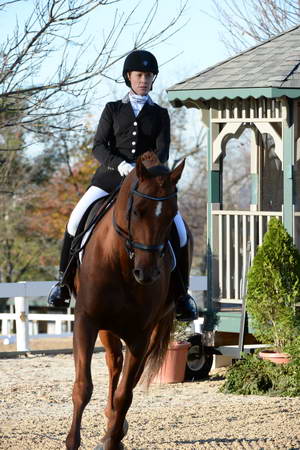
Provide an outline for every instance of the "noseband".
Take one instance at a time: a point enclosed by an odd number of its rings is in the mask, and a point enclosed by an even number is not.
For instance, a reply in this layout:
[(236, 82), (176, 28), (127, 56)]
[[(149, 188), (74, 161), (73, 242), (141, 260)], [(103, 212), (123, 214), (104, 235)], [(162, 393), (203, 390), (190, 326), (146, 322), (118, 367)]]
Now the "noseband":
[(134, 249), (137, 249), (150, 252), (160, 252), (160, 256), (162, 257), (166, 248), (167, 242), (162, 244), (152, 245), (147, 245), (134, 241), (133, 240), (131, 234), (131, 219), (134, 195), (150, 200), (157, 201), (164, 201), (173, 198), (177, 195), (177, 189), (172, 193), (166, 196), (162, 197), (155, 197), (141, 192), (137, 190), (139, 181), (138, 179), (133, 185), (131, 189), (130, 194), (128, 201), (127, 217), (128, 223), (128, 232), (122, 229), (116, 222), (115, 218), (115, 214), (113, 211), (113, 225), (115, 230), (125, 241), (125, 246), (128, 253), (130, 259), (134, 259)]

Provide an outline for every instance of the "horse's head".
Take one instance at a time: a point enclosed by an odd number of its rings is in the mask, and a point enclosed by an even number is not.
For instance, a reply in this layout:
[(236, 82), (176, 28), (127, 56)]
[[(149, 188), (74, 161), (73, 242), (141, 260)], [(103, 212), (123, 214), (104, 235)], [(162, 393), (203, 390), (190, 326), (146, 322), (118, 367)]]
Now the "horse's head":
[(122, 186), (117, 203), (114, 223), (116, 231), (124, 238), (127, 251), (134, 263), (133, 274), (137, 282), (141, 284), (152, 284), (160, 277), (162, 256), (165, 252), (173, 220), (177, 212), (177, 193), (176, 186), (181, 176), (184, 166), (184, 161), (172, 171), (163, 166), (153, 152), (147, 152), (137, 160), (136, 170), (131, 173), (125, 180)]

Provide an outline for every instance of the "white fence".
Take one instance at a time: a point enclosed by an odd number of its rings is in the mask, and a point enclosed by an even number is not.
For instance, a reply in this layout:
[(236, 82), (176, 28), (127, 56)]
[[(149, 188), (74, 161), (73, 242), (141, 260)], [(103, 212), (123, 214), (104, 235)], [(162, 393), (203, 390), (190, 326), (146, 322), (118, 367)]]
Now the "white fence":
[[(0, 283), (0, 302), (2, 298), (14, 298), (15, 311), (10, 313), (0, 313), (1, 329), (0, 339), (8, 343), (16, 341), (17, 347), (17, 351), (30, 351), (30, 339), (45, 337), (49, 338), (54, 337), (63, 337), (71, 335), (71, 324), (74, 320), (74, 315), (69, 312), (62, 314), (56, 314), (50, 308), (48, 313), (42, 314), (29, 313), (29, 308), (28, 297), (35, 297), (40, 296), (47, 297), (50, 289), (54, 282), (21, 282), (17, 283)], [(203, 291), (207, 290), (207, 278), (202, 276), (192, 276), (190, 280), (190, 291)], [(39, 321), (45, 321), (48, 323), (54, 323), (54, 334), (45, 333), (42, 335), (36, 333), (37, 328), (36, 326)], [(16, 324), (16, 335), (11, 335), (12, 326), (15, 320)], [(63, 325), (68, 331), (63, 333)], [(45, 297), (45, 306), (47, 306), (47, 301)]]
[[(0, 338), (6, 343), (12, 343), (16, 341), (17, 351), (30, 351), (30, 339), (45, 337), (63, 337), (71, 335), (70, 331), (63, 334), (63, 325), (67, 324), (67, 329), (71, 330), (71, 323), (74, 319), (74, 315), (68, 313), (62, 314), (56, 314), (49, 309), (49, 313), (45, 314), (33, 314), (29, 313), (29, 306), (28, 297), (47, 296), (51, 287), (55, 282), (21, 282), (17, 283), (0, 283), (0, 298), (14, 298), (14, 313), (4, 313), (0, 314), (1, 328), (1, 334)], [(54, 334), (46, 333), (42, 335), (37, 333), (37, 323), (43, 321), (54, 325)], [(11, 335), (11, 331), (15, 320), (16, 326), (16, 335)], [(47, 306), (47, 302), (45, 298), (45, 306)]]

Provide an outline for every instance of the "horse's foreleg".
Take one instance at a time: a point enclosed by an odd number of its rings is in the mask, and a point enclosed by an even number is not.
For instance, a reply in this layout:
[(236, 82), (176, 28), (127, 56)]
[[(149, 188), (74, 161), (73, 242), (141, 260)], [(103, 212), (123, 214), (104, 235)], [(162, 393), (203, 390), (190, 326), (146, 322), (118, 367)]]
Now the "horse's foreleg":
[(120, 375), (122, 370), (123, 362), (122, 344), (120, 339), (109, 331), (100, 331), (99, 334), (103, 347), (104, 345), (105, 351), (106, 362), (109, 372), (109, 389), (108, 394), (107, 405), (105, 409), (105, 416), (109, 419), (112, 413), (113, 409), (113, 400), (114, 394), (118, 385)]
[(115, 392), (113, 400), (113, 410), (108, 422), (108, 429), (102, 441), (104, 445), (105, 450), (115, 450), (121, 448), (121, 441), (126, 432), (126, 423), (125, 418), (132, 401), (133, 395), (133, 389), (136, 383), (136, 379), (139, 373), (139, 370), (144, 361), (148, 345), (148, 341), (144, 342), (140, 338), (138, 347), (134, 346), (130, 349), (127, 346), (124, 366), (121, 380)]
[(93, 388), (91, 374), (91, 360), (98, 330), (95, 327), (87, 318), (78, 314), (75, 318), (73, 341), (75, 366), (76, 376), (72, 394), (73, 404), (73, 418), (72, 425), (66, 440), (66, 448), (69, 450), (77, 450), (80, 445), (80, 426), (83, 412), (91, 397)]

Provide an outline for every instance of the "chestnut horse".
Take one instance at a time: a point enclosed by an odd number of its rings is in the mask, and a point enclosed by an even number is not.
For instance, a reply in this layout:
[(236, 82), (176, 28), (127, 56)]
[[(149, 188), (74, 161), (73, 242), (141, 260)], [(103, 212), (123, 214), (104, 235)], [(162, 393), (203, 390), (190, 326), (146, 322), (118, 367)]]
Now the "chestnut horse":
[[(124, 180), (114, 205), (96, 226), (86, 247), (81, 266), (77, 269), (74, 284), (76, 299), (74, 331), (74, 353), (76, 377), (73, 389), (73, 422), (65, 443), (68, 450), (78, 449), (80, 445), (80, 427), (83, 412), (91, 397), (93, 388), (91, 376), (91, 359), (98, 332), (106, 353), (106, 361), (109, 372), (109, 389), (105, 414), (107, 418), (107, 430), (98, 449), (113, 450), (124, 448), (121, 442), (127, 431), (126, 414), (132, 402), (133, 390), (140, 378), (147, 362), (150, 379), (158, 371), (167, 349), (174, 318), (174, 302), (171, 294), (170, 281), (172, 266), (172, 258), (169, 250), (168, 239), (174, 216), (177, 212), (177, 204), (176, 185), (181, 176), (184, 166), (184, 161), (172, 171), (161, 165), (154, 152), (146, 152), (137, 161), (136, 167)], [(122, 340), (125, 344), (125, 360), (123, 365)]]

